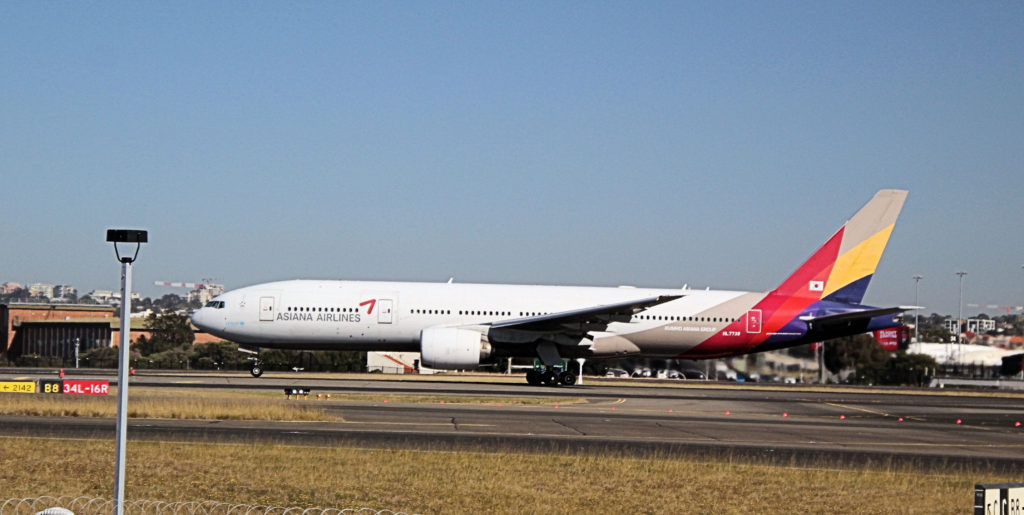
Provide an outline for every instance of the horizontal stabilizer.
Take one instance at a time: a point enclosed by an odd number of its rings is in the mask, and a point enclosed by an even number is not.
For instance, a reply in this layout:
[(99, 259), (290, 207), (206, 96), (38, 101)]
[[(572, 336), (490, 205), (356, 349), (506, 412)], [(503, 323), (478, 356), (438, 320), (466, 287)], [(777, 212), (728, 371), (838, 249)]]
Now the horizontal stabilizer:
[(899, 307), (880, 308), (868, 309), (828, 315), (818, 316), (802, 316), (798, 318), (801, 320), (810, 323), (828, 323), (870, 318), (914, 310), (923, 308), (916, 306), (897, 306)]

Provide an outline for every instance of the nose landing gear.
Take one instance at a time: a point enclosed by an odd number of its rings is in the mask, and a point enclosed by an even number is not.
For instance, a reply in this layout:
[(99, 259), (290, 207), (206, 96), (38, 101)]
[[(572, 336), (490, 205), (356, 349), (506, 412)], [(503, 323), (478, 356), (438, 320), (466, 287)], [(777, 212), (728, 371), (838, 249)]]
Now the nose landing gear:
[(263, 374), (264, 370), (262, 363), (259, 358), (259, 347), (244, 345), (239, 345), (238, 351), (250, 355), (247, 359), (251, 361), (252, 363), (250, 371), (253, 377), (259, 377)]

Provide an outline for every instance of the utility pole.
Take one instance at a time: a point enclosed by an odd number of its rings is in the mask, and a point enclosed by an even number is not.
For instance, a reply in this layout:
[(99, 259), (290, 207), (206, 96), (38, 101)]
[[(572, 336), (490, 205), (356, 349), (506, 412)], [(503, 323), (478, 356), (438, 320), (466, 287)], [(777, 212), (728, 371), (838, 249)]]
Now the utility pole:
[(963, 309), (963, 285), (964, 277), (968, 273), (964, 271), (959, 271), (955, 273), (959, 277), (960, 289), (959, 312), (957, 323), (957, 359), (959, 359), (962, 349), (961, 345), (962, 335)]
[[(148, 241), (147, 230), (122, 230), (108, 229), (106, 239), (113, 243), (116, 257), (122, 265), (121, 278), (121, 290), (122, 296), (120, 330), (120, 341), (118, 369), (118, 400), (116, 434), (116, 455), (113, 515), (124, 515), (124, 485), (127, 418), (127, 399), (129, 368), (130, 322), (130, 308), (132, 277), (132, 265), (137, 257), (141, 244)], [(116, 243), (136, 243), (135, 256), (120, 256)]]
[[(916, 274), (912, 277), (915, 281), (915, 308), (919, 307), (919, 285), (920, 281), (924, 276)], [(920, 342), (918, 333), (919, 329), (919, 309), (915, 309), (915, 320), (914, 343), (919, 343)]]
[(818, 368), (818, 384), (824, 384), (824, 362), (823, 355), (824, 353), (823, 342), (818, 342), (816, 348), (815, 357), (817, 362)]

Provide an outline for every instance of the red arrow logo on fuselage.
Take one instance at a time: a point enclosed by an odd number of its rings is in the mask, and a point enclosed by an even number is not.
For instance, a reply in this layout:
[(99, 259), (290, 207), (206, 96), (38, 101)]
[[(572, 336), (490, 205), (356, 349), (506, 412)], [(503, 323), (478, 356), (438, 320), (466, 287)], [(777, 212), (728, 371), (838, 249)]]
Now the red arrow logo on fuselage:
[(360, 307), (367, 306), (368, 304), (367, 314), (372, 314), (372, 312), (375, 306), (376, 300), (377, 299), (370, 299), (359, 304)]

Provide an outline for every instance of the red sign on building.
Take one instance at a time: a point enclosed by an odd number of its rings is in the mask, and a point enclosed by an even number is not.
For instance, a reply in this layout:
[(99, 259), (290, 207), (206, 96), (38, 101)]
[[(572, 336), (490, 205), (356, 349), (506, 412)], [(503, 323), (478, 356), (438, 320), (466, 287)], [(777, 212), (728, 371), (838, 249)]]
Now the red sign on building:
[(878, 343), (888, 352), (897, 352), (901, 343), (903, 343), (909, 340), (909, 328), (901, 325), (900, 327), (878, 330), (872, 333)]

